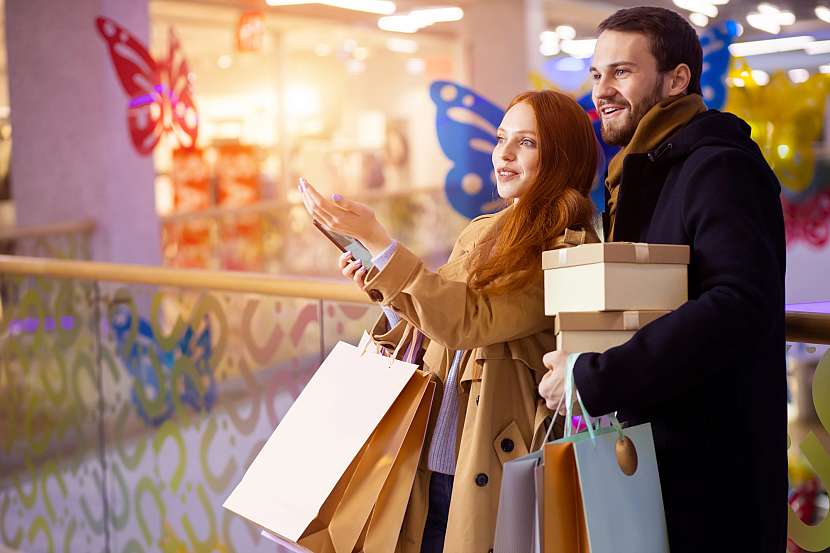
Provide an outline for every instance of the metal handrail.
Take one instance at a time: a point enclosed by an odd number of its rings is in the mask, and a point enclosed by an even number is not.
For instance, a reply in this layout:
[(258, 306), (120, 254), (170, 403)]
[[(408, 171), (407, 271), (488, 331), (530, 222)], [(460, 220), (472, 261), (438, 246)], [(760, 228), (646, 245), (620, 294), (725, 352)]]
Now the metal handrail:
[(830, 314), (813, 313), (805, 312), (786, 312), (786, 341), (799, 342), (813, 344), (821, 344), (830, 345)]
[[(251, 293), (274, 296), (312, 298), (321, 300), (372, 303), (368, 296), (351, 283), (332, 279), (278, 276), (261, 273), (180, 269), (140, 265), (54, 259), (0, 255), (0, 274), (8, 274), (69, 279), (94, 280), (244, 293)], [(830, 345), (830, 314), (799, 312), (786, 312), (786, 337), (787, 341)]]
[(368, 296), (352, 283), (340, 280), (300, 277), (290, 277), (261, 273), (180, 269), (141, 265), (83, 261), (0, 255), (0, 274), (7, 274), (66, 279), (92, 280), (187, 288), (207, 290), (258, 294), (285, 297), (294, 297), (362, 303), (372, 303)]
[(78, 221), (35, 226), (25, 227), (8, 227), (4, 228), (0, 227), (0, 240), (12, 240), (30, 238), (38, 238), (47, 236), (90, 233), (94, 232), (96, 225), (95, 221), (89, 217)]

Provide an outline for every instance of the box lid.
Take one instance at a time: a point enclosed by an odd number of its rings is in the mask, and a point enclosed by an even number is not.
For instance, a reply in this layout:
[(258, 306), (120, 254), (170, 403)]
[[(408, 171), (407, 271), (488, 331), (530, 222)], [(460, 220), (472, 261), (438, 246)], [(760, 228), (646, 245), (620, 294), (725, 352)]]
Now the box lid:
[(671, 311), (659, 310), (661, 311), (627, 311), (605, 312), (559, 312), (555, 318), (555, 330), (557, 334), (562, 331), (614, 331), (637, 330), (649, 323), (665, 315)]
[(597, 263), (637, 263), (660, 264), (689, 264), (690, 252), (689, 246), (684, 245), (651, 244), (627, 242), (607, 242), (584, 244), (569, 248), (545, 251), (542, 256), (542, 263), (543, 269), (550, 269)]

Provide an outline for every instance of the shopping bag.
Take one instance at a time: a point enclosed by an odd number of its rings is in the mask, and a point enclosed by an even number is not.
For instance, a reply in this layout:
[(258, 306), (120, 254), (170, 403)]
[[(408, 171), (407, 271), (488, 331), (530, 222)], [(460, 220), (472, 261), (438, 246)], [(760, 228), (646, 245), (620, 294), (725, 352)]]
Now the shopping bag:
[(656, 457), (650, 423), (623, 429), (613, 415), (607, 417), (612, 427), (603, 429), (586, 415), (587, 431), (572, 435), (572, 406), (574, 396), (582, 404), (573, 388), (572, 367), (568, 369), (565, 385), (565, 438), (545, 443), (540, 450), (505, 464), (496, 526), (495, 553), (668, 553), (668, 539)]
[[(246, 472), (223, 506), (267, 530), (277, 538), (296, 544), (303, 538), (303, 546), (315, 552), (334, 551), (328, 526), (343, 501), (352, 480), (358, 472), (364, 456), (370, 451), (370, 439), (388, 412), (401, 410), (390, 410), (406, 389), (408, 399), (431, 402), (431, 397), (426, 397), (425, 375), (413, 364), (340, 342), (335, 347), (306, 386)], [(360, 474), (373, 474), (364, 468)], [(385, 479), (380, 475), (381, 487)]]
[(398, 540), (421, 456), (430, 415), (432, 399), (436, 385), (434, 381), (430, 381), (428, 390), (424, 397), (429, 399), (422, 401), (406, 439), (376, 502), (364, 534), (358, 542), (355, 549), (364, 553), (386, 553), (392, 551)]

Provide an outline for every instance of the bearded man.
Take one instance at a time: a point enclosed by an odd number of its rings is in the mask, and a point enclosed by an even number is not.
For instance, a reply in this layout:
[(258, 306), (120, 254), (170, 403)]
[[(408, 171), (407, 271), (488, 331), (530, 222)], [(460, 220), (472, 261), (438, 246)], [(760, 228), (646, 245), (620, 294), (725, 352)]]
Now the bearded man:
[(684, 18), (669, 10), (652, 7), (622, 9), (601, 23), (592, 65), (593, 99), (602, 122), (604, 141), (624, 148), (610, 163), (606, 184), (607, 207), (603, 219), (606, 240), (689, 245), (690, 253), (688, 302), (638, 331), (628, 343), (601, 353), (555, 351), (544, 356), (548, 371), (538, 389), (552, 410), (559, 404), (565, 379), (572, 376), (587, 413), (597, 416), (612, 412), (632, 426), (647, 422), (653, 426), (671, 552), (734, 551), (782, 553), (787, 545), (787, 437), (784, 308), (785, 242), (779, 183), (750, 136), (750, 126), (734, 115), (706, 109), (701, 94), (702, 53), (697, 35)]

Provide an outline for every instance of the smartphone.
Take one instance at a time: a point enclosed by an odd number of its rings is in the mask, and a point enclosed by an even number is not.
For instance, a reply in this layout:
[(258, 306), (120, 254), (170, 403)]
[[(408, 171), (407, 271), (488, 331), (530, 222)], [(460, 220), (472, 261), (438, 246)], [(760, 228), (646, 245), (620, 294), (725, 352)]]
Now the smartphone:
[(363, 263), (363, 267), (368, 270), (372, 267), (372, 253), (361, 243), (357, 239), (338, 233), (327, 228), (316, 220), (312, 220), (314, 226), (343, 252), (349, 252), (355, 260), (359, 260)]

